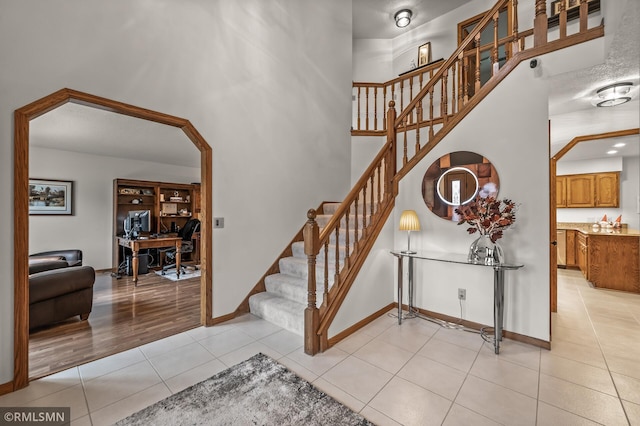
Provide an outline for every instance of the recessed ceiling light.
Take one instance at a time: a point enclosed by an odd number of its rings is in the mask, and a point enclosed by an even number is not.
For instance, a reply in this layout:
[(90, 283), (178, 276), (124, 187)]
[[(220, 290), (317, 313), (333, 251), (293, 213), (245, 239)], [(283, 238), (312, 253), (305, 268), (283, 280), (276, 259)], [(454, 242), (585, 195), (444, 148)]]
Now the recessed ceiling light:
[(593, 105), (600, 107), (607, 107), (619, 105), (630, 101), (631, 97), (627, 95), (634, 83), (628, 82), (623, 82), (621, 83), (617, 83), (606, 86), (597, 90), (596, 95), (592, 101)]
[(625, 146), (627, 144), (623, 143), (617, 143), (612, 146), (615, 148), (620, 148)]
[(619, 151), (616, 150), (611, 150), (607, 151), (607, 154), (611, 154), (609, 155), (615, 154)]
[(402, 9), (395, 14), (394, 17), (396, 24), (397, 27), (402, 28), (406, 27), (410, 24), (412, 15), (412, 11), (408, 9)]

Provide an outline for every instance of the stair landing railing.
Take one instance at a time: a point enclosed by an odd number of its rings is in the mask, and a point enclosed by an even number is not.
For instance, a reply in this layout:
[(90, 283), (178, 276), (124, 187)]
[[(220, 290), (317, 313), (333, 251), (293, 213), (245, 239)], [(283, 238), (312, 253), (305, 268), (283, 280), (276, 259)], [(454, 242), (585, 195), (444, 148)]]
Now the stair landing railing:
[[(328, 329), (393, 207), (400, 180), (503, 79), (523, 60), (603, 36), (605, 28), (601, 25), (588, 29), (589, 0), (580, 0), (578, 29), (574, 34), (568, 35), (567, 10), (561, 1), (558, 19), (559, 31), (555, 40), (548, 41), (547, 5), (545, 0), (535, 0), (534, 29), (518, 32), (518, 0), (498, 0), (448, 59), (429, 72), (430, 78), (396, 117), (395, 101), (390, 100), (385, 122), (387, 142), (321, 233), (315, 220), (316, 212), (310, 209), (304, 230), (305, 252), (308, 259), (308, 305), (305, 311), (305, 352), (312, 355), (328, 348)], [(339, 246), (343, 232), (346, 247), (344, 259), (340, 259), (338, 246), (336, 252), (334, 285), (330, 287), (328, 261), (324, 262), (322, 273), (318, 274), (317, 254), (324, 250), (324, 259), (329, 259), (328, 252), (332, 240)], [(480, 39), (483, 30), (491, 28), (493, 36), (490, 45), (490, 77), (485, 81), (481, 80), (480, 63), (481, 52)], [(513, 18), (510, 36), (498, 38), (499, 11), (507, 7), (511, 8)], [(323, 277), (324, 300), (320, 308), (316, 307), (316, 276)], [(499, 51), (505, 52), (505, 61), (499, 58)], [(532, 39), (531, 47), (524, 46)]]

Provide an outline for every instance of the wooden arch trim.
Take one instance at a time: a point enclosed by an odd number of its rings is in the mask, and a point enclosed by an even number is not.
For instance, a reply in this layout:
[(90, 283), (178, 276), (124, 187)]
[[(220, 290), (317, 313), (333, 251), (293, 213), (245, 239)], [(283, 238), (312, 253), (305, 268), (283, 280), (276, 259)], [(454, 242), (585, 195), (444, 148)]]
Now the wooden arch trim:
[[(181, 129), (201, 153), (201, 231), (202, 241), (210, 241), (212, 226), (212, 149), (198, 131), (188, 120), (101, 97), (65, 88), (44, 97), (14, 111), (14, 308), (14, 373), (12, 387), (15, 390), (28, 386), (28, 353), (29, 333), (28, 302), (29, 298), (28, 275), (28, 239), (29, 225), (28, 202), (29, 161), (29, 125), (31, 120), (40, 116), (69, 102), (171, 126)], [(202, 246), (201, 257), (202, 268), (201, 283), (201, 324), (210, 325), (212, 321), (212, 245), (208, 242)]]
[[(578, 136), (573, 139), (553, 156), (550, 160), (550, 166), (549, 170), (550, 176), (550, 215), (551, 219), (550, 224), (550, 241), (555, 241), (557, 229), (556, 222), (556, 184), (557, 162), (569, 151), (577, 145), (582, 142), (635, 135), (640, 134), (640, 128), (628, 129), (597, 134)], [(552, 312), (557, 312), (557, 280), (554, 273), (550, 280), (551, 285), (550, 294), (550, 317)], [(552, 264), (550, 265), (551, 271), (556, 270), (555, 257), (551, 259)], [(551, 250), (556, 250), (556, 246), (551, 246)], [(551, 316), (550, 318), (550, 332), (551, 330)]]

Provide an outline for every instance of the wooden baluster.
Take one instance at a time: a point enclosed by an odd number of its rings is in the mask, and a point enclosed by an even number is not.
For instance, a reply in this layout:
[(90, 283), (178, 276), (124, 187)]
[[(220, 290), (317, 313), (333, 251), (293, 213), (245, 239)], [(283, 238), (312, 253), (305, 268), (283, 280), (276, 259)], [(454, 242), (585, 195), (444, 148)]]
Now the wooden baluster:
[(565, 4), (565, 2), (561, 2), (559, 6), (559, 38), (562, 39), (566, 38), (567, 34), (567, 12)]
[(463, 64), (461, 80), (462, 80), (462, 97), (463, 95), (462, 101), (465, 105), (468, 101), (468, 89), (470, 84), (468, 80), (469, 58), (464, 56), (464, 51), (459, 54), (462, 56)]
[[(546, 0), (535, 0), (534, 36), (534, 47), (538, 47), (547, 43), (548, 23), (546, 11)], [(564, 4), (564, 1), (559, 4)]]
[(350, 209), (347, 209), (347, 212), (345, 216), (345, 258), (344, 263), (345, 267), (349, 267), (350, 257), (350, 248), (349, 227)]
[(404, 90), (404, 80), (401, 80), (400, 83), (400, 107), (401, 111), (404, 110), (403, 96)]
[(476, 36), (474, 41), (475, 45), (475, 87), (474, 94), (479, 90), (481, 86), (480, 75), (480, 34), (479, 32)]
[(378, 120), (377, 111), (377, 97), (378, 87), (375, 87), (374, 90), (374, 130), (377, 130), (378, 126), (377, 125)]
[(366, 99), (365, 110), (366, 116), (365, 120), (366, 124), (366, 130), (369, 130), (369, 87), (366, 87), (365, 95)]
[(441, 84), (441, 115), (443, 119), (443, 123), (446, 123), (448, 120), (448, 104), (447, 93), (448, 69), (447, 72), (443, 73)]
[(357, 130), (361, 130), (361, 104), (360, 106), (361, 100), (361, 89), (362, 88), (358, 87), (357, 94)]
[(494, 76), (499, 70), (499, 63), (498, 42), (499, 38), (498, 31), (498, 24), (499, 14), (500, 13), (496, 12), (493, 17), (494, 29), (494, 41), (492, 51), (492, 62), (491, 75)]
[[(336, 229), (336, 238), (335, 261), (335, 269), (334, 282), (334, 286), (338, 286), (335, 288), (339, 288), (340, 261), (339, 250), (340, 245), (339, 238), (340, 222), (338, 222)], [(329, 262), (327, 257), (327, 259), (327, 266)]]
[(359, 227), (358, 212), (359, 194), (356, 194), (355, 201), (355, 213), (354, 234), (354, 252), (359, 239)]
[(366, 217), (367, 213), (367, 187), (368, 183), (366, 180), (363, 187), (363, 196), (362, 217), (362, 224), (363, 222), (362, 237), (364, 238), (366, 234), (367, 226), (367, 221)]
[(433, 100), (434, 96), (434, 90), (435, 84), (430, 87), (429, 91), (430, 101), (430, 121), (429, 140), (431, 140), (434, 136), (434, 127), (433, 129), (434, 123), (433, 124), (434, 117), (434, 104)]
[(579, 29), (580, 33), (586, 32), (587, 31), (588, 21), (588, 0), (580, 0), (580, 9), (579, 14), (580, 24)]
[(324, 244), (324, 254), (325, 258), (324, 267), (324, 289), (323, 302), (327, 307), (330, 302), (329, 297), (329, 293), (328, 270), (328, 259), (329, 241), (327, 240)]
[(304, 326), (304, 352), (309, 355), (314, 355), (319, 352), (320, 342), (317, 332), (319, 325), (319, 312), (316, 303), (316, 257), (318, 250), (319, 229), (316, 220), (317, 215), (315, 209), (310, 209), (307, 214), (308, 220), (305, 225), (303, 232), (304, 244), (304, 252), (307, 257), (308, 269), (307, 307), (305, 309), (304, 317), (305, 321)]
[(370, 224), (374, 215), (375, 200), (374, 199), (375, 192), (374, 179), (374, 175), (372, 172), (370, 179), (370, 186), (371, 190), (370, 193), (371, 193), (370, 197), (371, 201), (370, 206)]
[(416, 108), (417, 113), (416, 126), (416, 136), (415, 153), (414, 155), (418, 153), (420, 149), (420, 124), (422, 120), (422, 101), (420, 100), (417, 105)]
[[(409, 80), (410, 92), (409, 101), (410, 103), (413, 99), (413, 78), (412, 76)], [(408, 116), (409, 118), (409, 123), (413, 122), (412, 121), (411, 119), (413, 115), (413, 113)]]
[(456, 68), (458, 64), (457, 60), (456, 62), (453, 62), (451, 70), (452, 74), (451, 83), (451, 114), (454, 115), (456, 114), (456, 100), (457, 102), (456, 89), (457, 84), (456, 75)]
[[(386, 100), (387, 94), (387, 88), (385, 85), (383, 88), (383, 112), (384, 110), (384, 106), (388, 105), (387, 104)], [(385, 117), (383, 117), (383, 130), (387, 131), (387, 125)]]
[(407, 143), (408, 145), (407, 138), (407, 118), (406, 115), (403, 119), (402, 124), (404, 128), (404, 134), (403, 139), (404, 141), (403, 146), (404, 150), (403, 157), (403, 166), (408, 162), (407, 149)]
[(378, 164), (377, 171), (377, 208), (375, 209), (379, 210), (381, 202), (381, 178), (382, 180), (381, 172), (383, 169), (380, 164), (379, 166)]
[[(511, 45), (512, 51), (513, 56), (520, 51), (519, 45), (518, 24), (518, 0), (511, 0), (512, 18), (512, 32), (513, 40)], [(506, 52), (510, 50), (505, 48)], [(507, 60), (511, 57), (508, 55)]]

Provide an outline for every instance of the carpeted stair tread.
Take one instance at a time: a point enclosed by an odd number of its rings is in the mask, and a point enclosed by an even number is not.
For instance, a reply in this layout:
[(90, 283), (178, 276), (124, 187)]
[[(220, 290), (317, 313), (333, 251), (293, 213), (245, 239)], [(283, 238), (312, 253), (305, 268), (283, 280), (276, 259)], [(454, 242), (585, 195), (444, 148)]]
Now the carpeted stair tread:
[[(292, 244), (292, 249), (293, 257), (303, 259), (308, 258), (304, 252), (304, 242), (296, 242)], [(335, 244), (328, 244), (328, 251), (329, 255), (328, 257), (330, 262), (335, 262), (335, 254), (336, 248)], [(317, 256), (317, 263), (324, 263), (325, 256), (324, 249), (325, 248), (321, 248)], [(341, 261), (345, 258), (346, 250), (346, 245), (339, 245), (339, 254)]]
[[(281, 297), (286, 298), (305, 305), (307, 304), (307, 288), (308, 284), (306, 279), (304, 279), (290, 275), (279, 273), (265, 277), (265, 285), (267, 292), (272, 293)], [(317, 295), (316, 293), (317, 307), (322, 303), (322, 297), (323, 287), (318, 285)]]
[(281, 297), (269, 292), (263, 292), (253, 295), (249, 298), (250, 312), (272, 323), (301, 336), (304, 336), (304, 311), (307, 305)]

